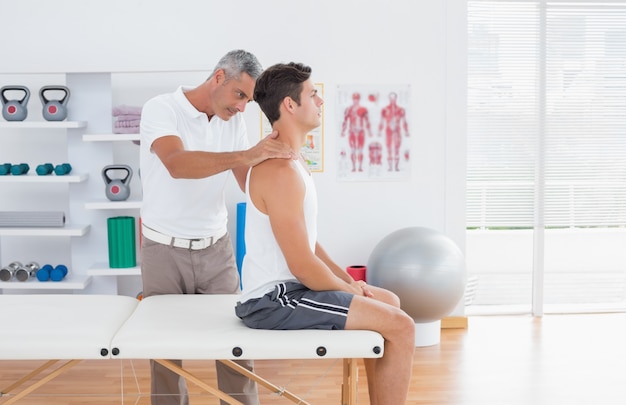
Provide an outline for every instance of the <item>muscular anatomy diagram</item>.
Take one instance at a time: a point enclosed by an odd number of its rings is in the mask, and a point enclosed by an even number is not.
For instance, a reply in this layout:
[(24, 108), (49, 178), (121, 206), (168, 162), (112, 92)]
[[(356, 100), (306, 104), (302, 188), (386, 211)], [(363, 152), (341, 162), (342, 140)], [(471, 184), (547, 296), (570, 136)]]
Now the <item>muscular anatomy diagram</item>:
[(338, 85), (336, 132), (337, 140), (337, 173), (339, 179), (356, 181), (369, 180), (395, 180), (409, 177), (411, 169), (411, 144), (409, 135), (412, 131), (409, 122), (412, 116), (410, 99), (411, 89), (409, 85), (395, 84), (391, 85)]
[(354, 93), (352, 97), (353, 104), (345, 109), (343, 122), (341, 136), (345, 136), (346, 130), (348, 131), (348, 136), (351, 153), (352, 171), (362, 171), (362, 164), (364, 152), (365, 138), (365, 131), (371, 136), (370, 122), (367, 109), (359, 104), (361, 97), (359, 93)]
[(388, 171), (399, 171), (400, 151), (402, 140), (402, 130), (407, 138), (409, 136), (408, 127), (405, 110), (397, 104), (397, 95), (394, 91), (389, 94), (389, 104), (382, 109), (381, 114), (381, 119), (378, 130), (379, 137), (384, 129), (385, 133), (385, 140), (387, 151)]

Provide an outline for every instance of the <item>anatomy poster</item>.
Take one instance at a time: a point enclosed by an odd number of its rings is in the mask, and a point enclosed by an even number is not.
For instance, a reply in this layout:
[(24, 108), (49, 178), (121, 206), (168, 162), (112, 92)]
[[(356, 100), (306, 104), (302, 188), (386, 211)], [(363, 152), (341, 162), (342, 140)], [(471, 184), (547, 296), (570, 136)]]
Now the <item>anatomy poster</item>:
[[(324, 124), (324, 105), (321, 105), (322, 110), (321, 125), (307, 134), (306, 140), (300, 151), (302, 155), (307, 163), (309, 169), (313, 172), (323, 172), (323, 158)], [(266, 136), (272, 132), (271, 126), (266, 116), (261, 111), (261, 137)], [(314, 83), (320, 97), (324, 98), (324, 87), (323, 83)]]
[(337, 116), (339, 120), (337, 149), (338, 169), (338, 178), (342, 180), (398, 180), (410, 178), (410, 156), (411, 136), (409, 117), (410, 85), (388, 85), (382, 86), (360, 85), (340, 85), (338, 90)]

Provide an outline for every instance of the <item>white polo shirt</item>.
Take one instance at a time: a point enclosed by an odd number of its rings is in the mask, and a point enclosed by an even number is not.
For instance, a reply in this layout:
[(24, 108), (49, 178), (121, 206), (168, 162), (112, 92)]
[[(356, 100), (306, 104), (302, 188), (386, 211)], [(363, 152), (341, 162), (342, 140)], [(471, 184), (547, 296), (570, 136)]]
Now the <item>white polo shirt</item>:
[(152, 143), (160, 137), (172, 135), (177, 136), (181, 139), (186, 150), (217, 152), (228, 152), (249, 149), (249, 144), (245, 123), (240, 113), (225, 121), (214, 115), (210, 122), (206, 114), (197, 110), (188, 100), (182, 92), (192, 88), (181, 86), (175, 92), (158, 96), (147, 101), (143, 107), (141, 121), (140, 166), (143, 191), (143, 202), (141, 211), (142, 223), (154, 230), (170, 236), (193, 239), (211, 236), (225, 229), (227, 225), (227, 212), (224, 195), (226, 182), (232, 173), (230, 170), (202, 179), (173, 179), (151, 147)]

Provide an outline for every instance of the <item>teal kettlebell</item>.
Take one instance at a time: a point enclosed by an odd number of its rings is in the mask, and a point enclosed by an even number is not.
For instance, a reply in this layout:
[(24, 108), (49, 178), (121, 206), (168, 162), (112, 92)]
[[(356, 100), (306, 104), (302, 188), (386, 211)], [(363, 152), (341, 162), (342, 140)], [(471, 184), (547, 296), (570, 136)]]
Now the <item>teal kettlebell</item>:
[[(132, 177), (132, 169), (127, 165), (108, 165), (103, 168), (102, 172), (102, 176), (106, 186), (105, 193), (107, 198), (111, 201), (125, 201), (130, 195), (130, 188), (129, 184)], [(126, 171), (126, 175), (122, 178), (111, 179), (108, 172), (114, 170), (121, 170)]]
[[(28, 113), (27, 108), (27, 104), (30, 97), (30, 91), (26, 86), (16, 85), (8, 85), (10, 86), (5, 86), (0, 89), (0, 99), (2, 103), (2, 116), (7, 121), (24, 121), (26, 118)], [(8, 100), (4, 93), (8, 91), (15, 91), (15, 90), (24, 92), (24, 96), (20, 99)]]
[[(70, 95), (70, 91), (66, 86), (56, 85), (51, 85), (49, 86), (43, 86), (40, 90), (39, 94), (43, 107), (42, 114), (45, 120), (50, 121), (63, 121), (67, 116), (67, 105)], [(45, 95), (45, 93), (51, 91), (60, 91), (65, 94), (59, 99), (48, 99)]]

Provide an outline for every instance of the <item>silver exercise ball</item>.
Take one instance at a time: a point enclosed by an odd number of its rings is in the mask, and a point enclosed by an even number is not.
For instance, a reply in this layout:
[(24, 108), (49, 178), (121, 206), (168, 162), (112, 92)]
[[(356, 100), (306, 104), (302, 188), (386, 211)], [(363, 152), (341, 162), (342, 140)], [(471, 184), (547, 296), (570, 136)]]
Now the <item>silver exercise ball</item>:
[(422, 227), (410, 227), (393, 232), (379, 242), (370, 255), (366, 270), (366, 279), (369, 284), (387, 289), (398, 295), (401, 301), (401, 308), (414, 319), (416, 323), (438, 321), (450, 313), (464, 294), (466, 274), (463, 254), (453, 241), (437, 231)]

